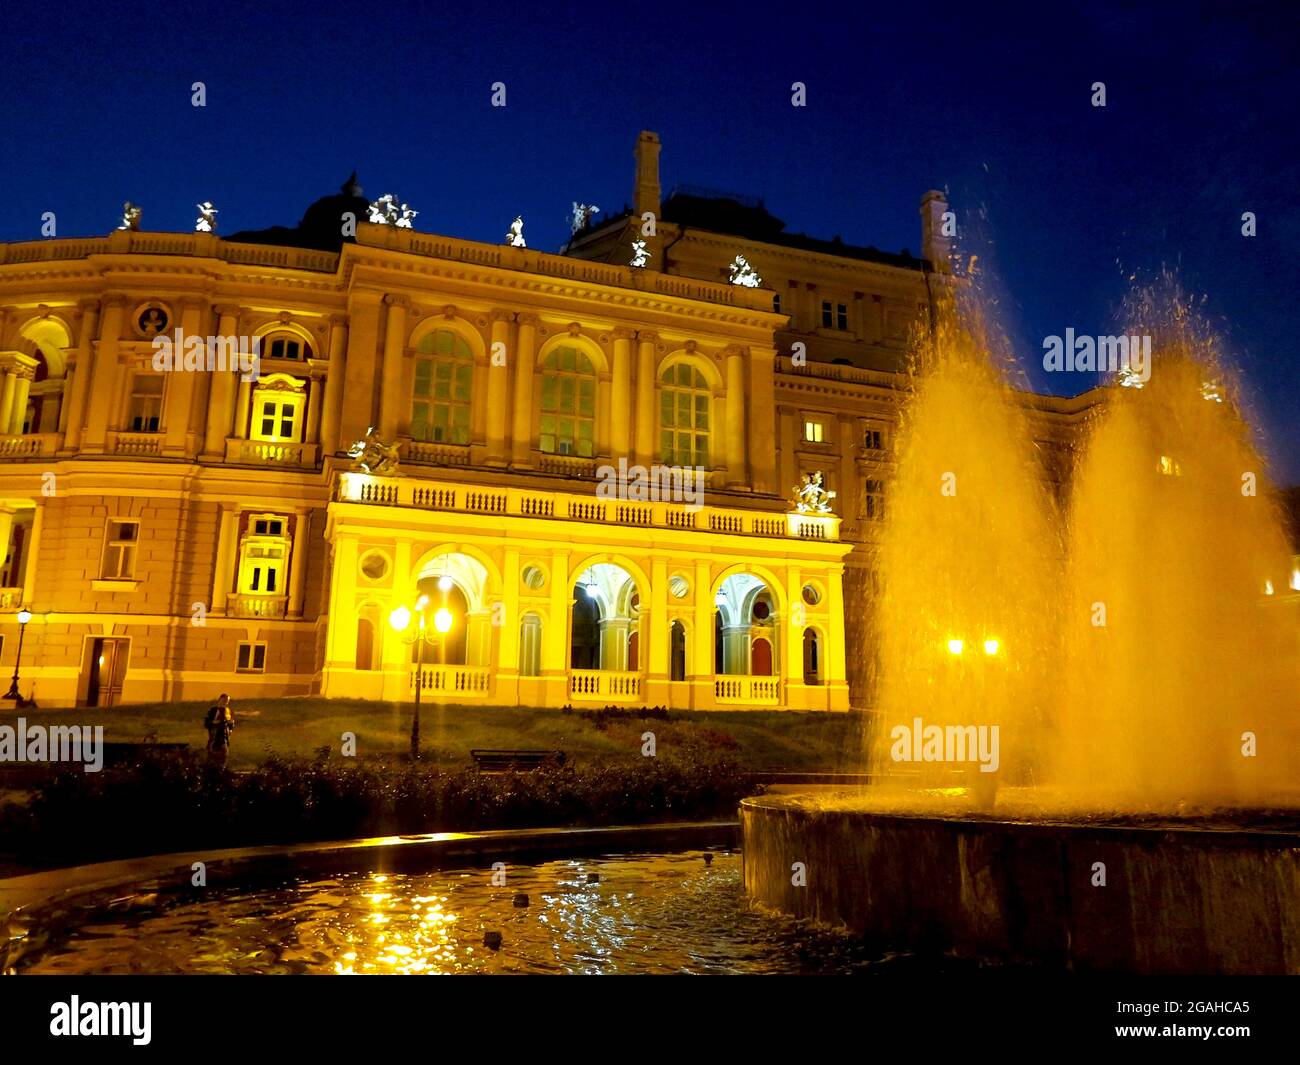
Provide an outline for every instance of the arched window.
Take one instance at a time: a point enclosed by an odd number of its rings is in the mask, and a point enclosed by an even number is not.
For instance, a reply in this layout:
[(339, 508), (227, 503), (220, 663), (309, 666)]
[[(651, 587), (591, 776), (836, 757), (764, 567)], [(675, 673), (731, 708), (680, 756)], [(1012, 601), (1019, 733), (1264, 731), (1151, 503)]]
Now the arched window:
[(668, 368), (661, 377), (660, 402), (660, 460), (668, 465), (709, 468), (710, 412), (711, 394), (703, 375), (694, 367), (684, 362)]
[(539, 446), (542, 453), (588, 457), (594, 457), (595, 402), (597, 377), (589, 358), (574, 347), (561, 347), (550, 353), (542, 363), (541, 412)]
[(275, 359), (304, 360), (312, 358), (311, 345), (296, 334), (287, 332), (275, 332), (262, 337), (260, 343), (260, 357)]
[(540, 675), (542, 623), (538, 614), (528, 613), (521, 618), (520, 627), (520, 676), (533, 677)]
[(684, 681), (686, 677), (686, 635), (684, 625), (678, 620), (673, 620), (670, 629), (670, 681)]
[(423, 336), (416, 346), (411, 432), (414, 441), (459, 444), (469, 444), (472, 386), (474, 363), (472, 352), (464, 339), (449, 330), (436, 330)]

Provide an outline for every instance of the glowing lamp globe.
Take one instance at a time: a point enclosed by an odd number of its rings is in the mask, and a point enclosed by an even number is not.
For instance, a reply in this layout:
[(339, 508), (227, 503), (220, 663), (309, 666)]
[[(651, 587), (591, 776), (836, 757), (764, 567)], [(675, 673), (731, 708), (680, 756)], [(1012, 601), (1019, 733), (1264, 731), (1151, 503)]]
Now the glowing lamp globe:
[(401, 632), (406, 630), (409, 626), (411, 619), (411, 612), (406, 606), (400, 606), (391, 612), (389, 620), (392, 628), (396, 631)]
[(434, 616), (434, 627), (440, 633), (445, 633), (449, 631), (452, 626), (453, 621), (453, 617), (450, 611), (444, 607), (439, 609)]

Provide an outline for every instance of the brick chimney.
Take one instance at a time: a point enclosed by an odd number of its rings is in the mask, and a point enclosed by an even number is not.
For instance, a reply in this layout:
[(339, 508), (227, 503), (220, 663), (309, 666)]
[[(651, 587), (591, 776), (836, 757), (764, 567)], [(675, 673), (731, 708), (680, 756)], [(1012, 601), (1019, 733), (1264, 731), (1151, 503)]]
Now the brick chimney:
[(944, 223), (943, 216), (950, 209), (945, 193), (933, 189), (926, 192), (922, 198), (920, 206), (922, 229), (921, 256), (929, 261), (937, 272), (951, 272), (950, 253), (952, 249), (952, 238), (943, 234)]
[(657, 133), (642, 130), (638, 138), (634, 153), (636, 165), (636, 175), (632, 204), (638, 219), (646, 212), (654, 213), (657, 224), (661, 211), (661, 195), (659, 175), (659, 156), (661, 145)]

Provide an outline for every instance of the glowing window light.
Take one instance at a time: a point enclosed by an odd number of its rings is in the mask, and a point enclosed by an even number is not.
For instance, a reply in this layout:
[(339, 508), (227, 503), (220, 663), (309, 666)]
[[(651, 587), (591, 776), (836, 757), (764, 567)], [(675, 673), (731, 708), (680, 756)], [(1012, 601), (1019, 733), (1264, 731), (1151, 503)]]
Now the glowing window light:
[(1160, 455), (1158, 465), (1158, 470), (1162, 475), (1176, 476), (1181, 475), (1181, 468), (1179, 463), (1169, 456)]
[(994, 639), (988, 639), (984, 641), (984, 650), (986, 655), (994, 656), (998, 653), (1000, 645), (998, 640)]
[(1266, 580), (1264, 584), (1264, 595), (1274, 595), (1274, 588), (1271, 580)]
[(962, 655), (965, 643), (960, 639), (950, 639), (947, 644), (948, 651), (954, 655)]
[(1296, 567), (1292, 572), (1289, 585), (1292, 590), (1300, 591), (1300, 567)]

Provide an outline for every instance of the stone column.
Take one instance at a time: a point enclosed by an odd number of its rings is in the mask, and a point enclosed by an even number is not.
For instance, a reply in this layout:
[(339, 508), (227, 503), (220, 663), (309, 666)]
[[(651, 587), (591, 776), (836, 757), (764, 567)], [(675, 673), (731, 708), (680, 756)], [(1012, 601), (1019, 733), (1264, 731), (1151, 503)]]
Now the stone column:
[(0, 389), (0, 432), (8, 433), (12, 420), (18, 380), (16, 372), (11, 369), (5, 369), (3, 376), (3, 385)]
[(104, 297), (100, 338), (94, 362), (95, 387), (90, 393), (86, 428), (81, 447), (82, 452), (101, 454), (105, 452), (110, 419), (116, 414), (113, 407), (118, 395), (118, 384), (121, 373), (119, 362), (119, 346), (126, 312), (124, 295), (115, 294)]
[(655, 415), (655, 347), (658, 337), (652, 331), (639, 331), (638, 336), (638, 347), (636, 396), (635, 463), (648, 467), (653, 464), (655, 457), (655, 442), (657, 434), (657, 421)]
[(11, 546), (11, 541), (14, 513), (14, 509), (6, 503), (0, 503), (0, 565), (7, 562)]
[(507, 463), (506, 445), (507, 399), (509, 377), (508, 370), (511, 355), (509, 342), (510, 327), (512, 315), (507, 311), (497, 310), (492, 312), (490, 331), (491, 344), (488, 356), (487, 381), (487, 412), (486, 461), (488, 465), (503, 466)]
[(336, 315), (329, 318), (331, 327), (327, 373), (325, 387), (321, 431), (321, 455), (333, 454), (344, 446), (339, 437), (344, 389), (345, 363), (348, 331), (345, 316)]
[(730, 486), (744, 486), (746, 482), (745, 437), (745, 405), (744, 360), (741, 349), (733, 345), (726, 349), (725, 356), (727, 393), (726, 402), (726, 446), (727, 468), (726, 483)]
[(253, 382), (242, 380), (238, 381), (235, 411), (235, 422), (232, 435), (238, 439), (248, 439), (250, 428), (250, 414), (253, 390)]
[(24, 577), (23, 602), (30, 607), (35, 600), (39, 550), (41, 545), (43, 530), (43, 518), (45, 510), (45, 500), (36, 501), (31, 529), (30, 540), (27, 546), (27, 554)]
[(323, 401), (322, 393), (324, 389), (326, 372), (324, 367), (312, 360), (309, 371), (306, 424), (304, 442), (306, 444), (319, 443), (319, 438)]
[[(236, 369), (214, 370), (209, 391), (202, 458), (219, 461), (225, 458), (226, 440), (231, 436), (236, 404), (236, 395), (240, 385), (237, 358)], [(238, 333), (239, 307), (227, 304), (216, 307), (218, 318), (217, 335), (224, 340), (228, 359), (235, 355), (235, 339)]]
[(752, 347), (748, 350), (749, 374), (749, 419), (746, 452), (751, 459), (750, 482), (755, 493), (778, 494), (774, 382), (776, 348)]
[(631, 367), (630, 353), (632, 340), (635, 335), (632, 330), (619, 328), (614, 330), (613, 353), (613, 365), (611, 385), (611, 451), (615, 460), (631, 456), (631, 439), (632, 403), (630, 371)]
[[(192, 339), (206, 337), (202, 319), (206, 304), (197, 300), (188, 298), (182, 301), (181, 329), (184, 339), (182, 350), (174, 353), (173, 366), (165, 391), (163, 418), (164, 436), (162, 454), (169, 457), (185, 457), (189, 454), (188, 437), (192, 406), (197, 375), (207, 370), (191, 371), (186, 369), (184, 355)], [(206, 364), (206, 344), (203, 353)]]
[(345, 361), (344, 392), (346, 402), (341, 401), (340, 441), (346, 443), (362, 439), (369, 427), (373, 425), (374, 397), (377, 375), (376, 357), (381, 299), (377, 292), (355, 292), (349, 307), (349, 320)]
[(694, 600), (694, 617), (693, 646), (687, 660), (687, 676), (694, 686), (696, 708), (708, 708), (714, 705), (714, 681), (716, 669), (714, 658), (714, 637), (715, 631), (714, 616), (716, 607), (711, 587), (709, 562), (701, 560), (696, 560), (692, 585)]
[(222, 503), (213, 573), (212, 595), (209, 613), (218, 616), (226, 614), (227, 598), (231, 587), (234, 557), (237, 547), (239, 512), (235, 504)]
[(81, 444), (85, 421), (87, 396), (92, 377), (94, 350), (94, 336), (99, 317), (99, 303), (95, 300), (83, 300), (79, 304), (82, 313), (78, 338), (77, 352), (69, 402), (65, 406), (66, 427), (62, 454), (74, 454)]
[(516, 316), (517, 326), (516, 334), (514, 402), (511, 442), (511, 457), (513, 465), (525, 468), (531, 467), (533, 391), (535, 368), (536, 332), (539, 323), (536, 315), (520, 313)]
[(378, 432), (383, 441), (390, 444), (397, 439), (402, 404), (407, 398), (403, 389), (404, 356), (406, 344), (406, 324), (409, 301), (404, 295), (389, 294), (384, 297), (384, 303), (387, 307), (386, 325), (380, 386), (381, 411)]
[(12, 408), (9, 426), (7, 431), (12, 434), (23, 434), (24, 421), (33, 377), (32, 372), (25, 369), (15, 372), (15, 385), (12, 400)]
[(309, 534), (311, 511), (305, 508), (296, 508), (294, 515), (294, 527), (290, 558), (289, 593), (287, 608), (288, 619), (301, 619), (303, 611), (305, 576), (306, 541)]

